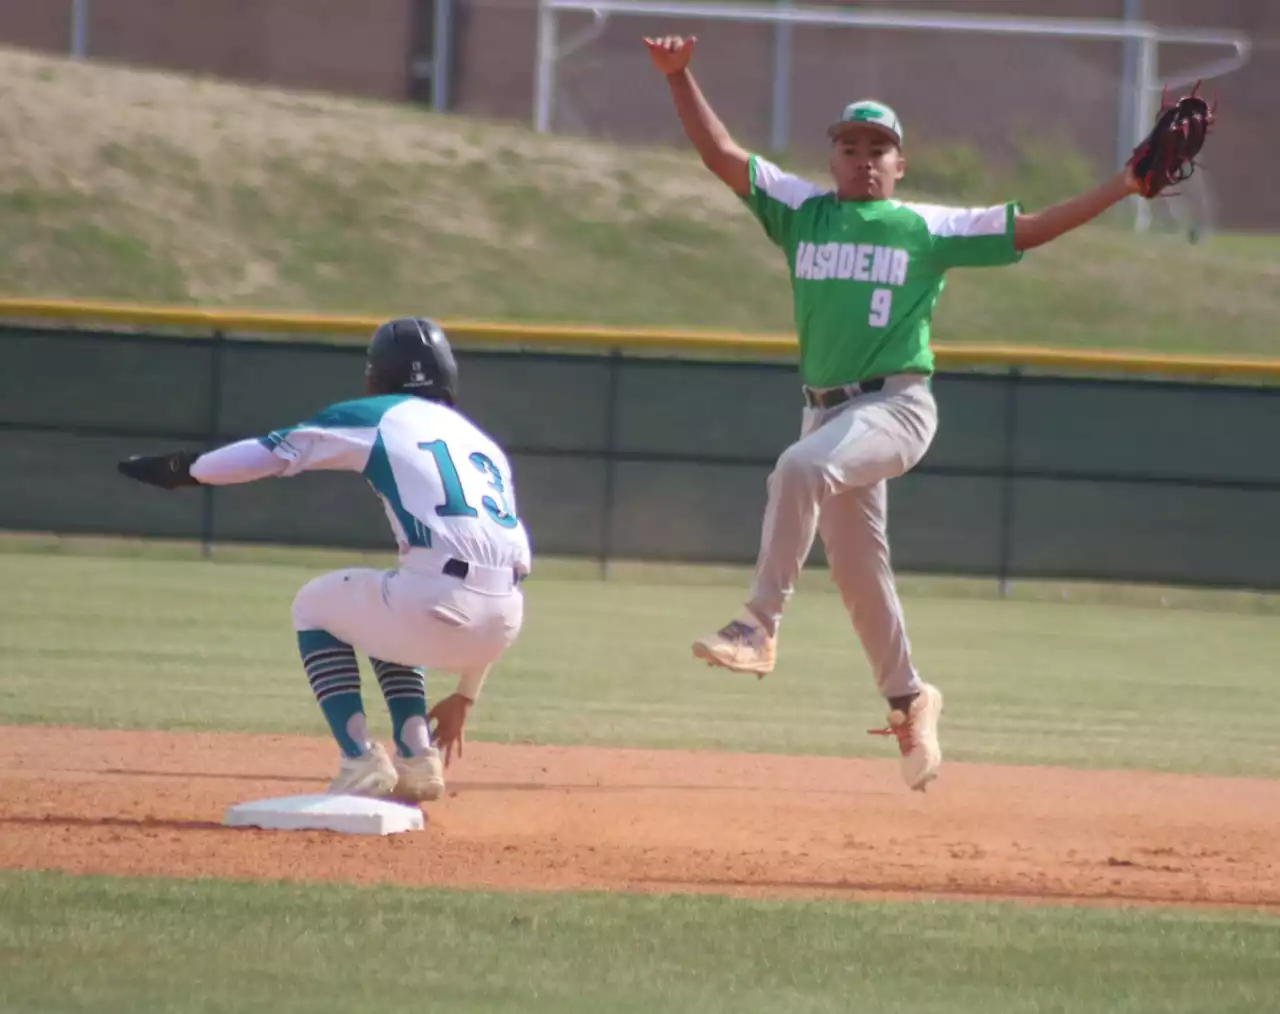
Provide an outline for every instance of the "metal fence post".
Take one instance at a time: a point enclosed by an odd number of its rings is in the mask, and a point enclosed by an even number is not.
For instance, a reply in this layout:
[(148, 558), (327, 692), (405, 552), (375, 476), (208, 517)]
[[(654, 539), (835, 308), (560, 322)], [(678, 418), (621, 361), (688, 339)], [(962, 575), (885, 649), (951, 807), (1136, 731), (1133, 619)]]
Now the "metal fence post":
[(452, 48), (453, 0), (435, 0), (434, 9), (432, 75), (431, 84), (433, 109), (438, 112), (445, 112), (448, 108)]
[[(217, 445), (219, 439), (220, 417), (220, 407), (223, 383), (223, 355), (225, 336), (221, 330), (214, 332), (211, 357), (209, 399), (205, 440), (206, 450), (211, 449)], [(215, 528), (215, 489), (211, 486), (203, 486), (202, 491), (201, 540), (201, 556), (207, 559), (213, 555), (213, 540)]]
[(1017, 367), (1010, 367), (1008, 374), (1005, 398), (1004, 439), (1001, 488), (999, 558), (998, 565), (999, 593), (1002, 598), (1009, 596), (1014, 514), (1014, 477), (1017, 419), (1018, 385), (1021, 375)]
[(603, 514), (600, 576), (602, 580), (609, 580), (613, 546), (612, 531), (615, 499), (618, 416), (618, 394), (622, 356), (621, 350), (614, 348), (610, 353), (608, 360), (607, 394), (605, 442), (605, 473), (603, 495)]
[[(1123, 165), (1134, 146), (1135, 126), (1133, 122), (1135, 111), (1135, 95), (1138, 87), (1137, 70), (1138, 43), (1133, 38), (1126, 38), (1123, 43), (1122, 77), (1119, 91), (1116, 165)], [(1124, 0), (1124, 18), (1128, 26), (1140, 19), (1140, 0)]]
[[(775, 152), (780, 153), (786, 150), (789, 138), (790, 73), (792, 25), (787, 22), (778, 22), (775, 27), (770, 147)], [(793, 7), (792, 0), (775, 0), (780, 9)]]
[[(1150, 34), (1141, 39), (1138, 55), (1138, 85), (1135, 96), (1133, 128), (1134, 144), (1138, 143), (1154, 124), (1159, 99), (1158, 66), (1158, 39)], [(1135, 197), (1137, 204), (1135, 220), (1135, 229), (1140, 232), (1148, 232), (1151, 222), (1150, 201)]]
[(71, 0), (71, 28), (70, 51), (71, 56), (76, 59), (84, 59), (87, 55), (89, 8), (89, 0)]
[(544, 0), (540, 0), (538, 12), (536, 66), (534, 96), (534, 130), (539, 133), (546, 133), (550, 130), (553, 113), (557, 34), (556, 11)]

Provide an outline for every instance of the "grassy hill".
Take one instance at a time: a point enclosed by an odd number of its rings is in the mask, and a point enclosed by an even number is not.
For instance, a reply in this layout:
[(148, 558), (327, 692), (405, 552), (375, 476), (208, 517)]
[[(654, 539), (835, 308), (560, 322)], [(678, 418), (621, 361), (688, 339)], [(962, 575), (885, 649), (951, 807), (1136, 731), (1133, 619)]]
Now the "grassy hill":
[[(0, 49), (0, 292), (8, 295), (95, 298), (377, 314), (412, 311), (445, 318), (721, 327), (777, 333), (789, 329), (790, 310), (784, 262), (743, 207), (686, 151), (641, 149), (535, 134), (520, 126), (433, 115), (414, 107), (269, 90)], [(1134, 236), (1118, 223), (1095, 227), (1028, 256), (1017, 268), (954, 273), (938, 310), (935, 338), (949, 342), (982, 341), (1280, 355), (1274, 327), (1280, 308), (1280, 238), (1215, 235), (1195, 246), (1173, 235)]]

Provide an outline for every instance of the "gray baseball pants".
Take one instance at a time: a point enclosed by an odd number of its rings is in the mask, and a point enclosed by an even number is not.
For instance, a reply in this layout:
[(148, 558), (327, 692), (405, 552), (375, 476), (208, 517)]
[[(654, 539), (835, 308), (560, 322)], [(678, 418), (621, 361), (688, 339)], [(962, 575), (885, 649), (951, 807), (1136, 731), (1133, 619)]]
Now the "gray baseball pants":
[(805, 408), (800, 439), (783, 452), (769, 478), (760, 552), (748, 607), (774, 635), (817, 533), (821, 534), (831, 572), (874, 673), (878, 689), (887, 699), (918, 692), (921, 681), (910, 659), (910, 646), (891, 567), (887, 530), (887, 481), (905, 474), (919, 462), (931, 444), (937, 428), (937, 408), (926, 377), (902, 373), (887, 378), (881, 392), (861, 394), (832, 409)]

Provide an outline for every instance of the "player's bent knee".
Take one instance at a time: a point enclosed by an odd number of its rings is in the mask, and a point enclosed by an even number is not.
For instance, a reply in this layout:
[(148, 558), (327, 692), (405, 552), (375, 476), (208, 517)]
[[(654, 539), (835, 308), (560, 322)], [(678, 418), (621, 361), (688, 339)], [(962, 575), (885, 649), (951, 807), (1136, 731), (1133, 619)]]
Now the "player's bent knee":
[(800, 486), (815, 492), (821, 491), (827, 484), (826, 468), (822, 462), (815, 461), (792, 448), (783, 452), (776, 464), (771, 480), (792, 486)]
[(326, 600), (325, 589), (330, 575), (325, 575), (311, 580), (296, 593), (292, 606), (292, 618), (295, 630), (325, 629)]

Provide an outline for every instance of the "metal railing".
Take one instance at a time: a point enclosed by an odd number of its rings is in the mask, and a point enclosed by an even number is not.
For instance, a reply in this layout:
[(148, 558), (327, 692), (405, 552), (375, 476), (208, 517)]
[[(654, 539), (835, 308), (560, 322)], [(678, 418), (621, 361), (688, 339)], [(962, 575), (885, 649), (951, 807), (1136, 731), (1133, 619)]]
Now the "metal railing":
[[(555, 72), (557, 61), (599, 37), (611, 15), (766, 24), (786, 29), (792, 26), (810, 26), (905, 30), (1134, 42), (1138, 45), (1135, 87), (1130, 88), (1122, 81), (1117, 97), (1120, 124), (1127, 125), (1131, 136), (1119, 139), (1119, 146), (1132, 147), (1145, 136), (1154, 121), (1162, 90), (1229, 74), (1247, 64), (1251, 47), (1248, 36), (1239, 32), (1194, 28), (1166, 28), (1144, 21), (1122, 19), (1056, 18), (805, 7), (786, 4), (682, 3), (657, 0), (540, 0), (533, 117), (537, 132), (549, 132), (554, 112)], [(781, 39), (774, 60), (770, 138), (775, 150), (787, 148), (790, 61)], [(1178, 74), (1161, 78), (1158, 67), (1161, 44), (1180, 44), (1227, 48), (1232, 54)], [(561, 12), (590, 13), (593, 25), (567, 43), (559, 41), (557, 15)], [(1145, 202), (1137, 203), (1136, 228), (1144, 231), (1150, 223), (1150, 210)]]

